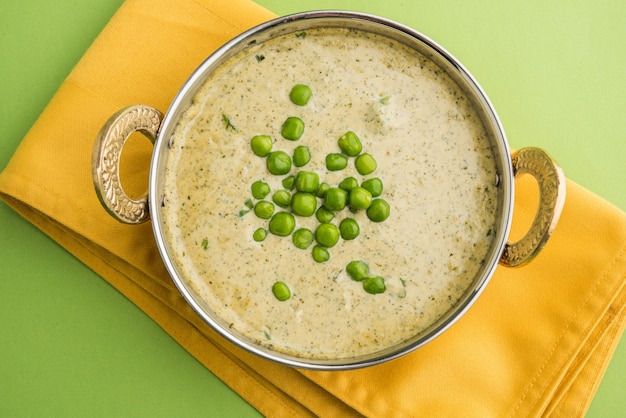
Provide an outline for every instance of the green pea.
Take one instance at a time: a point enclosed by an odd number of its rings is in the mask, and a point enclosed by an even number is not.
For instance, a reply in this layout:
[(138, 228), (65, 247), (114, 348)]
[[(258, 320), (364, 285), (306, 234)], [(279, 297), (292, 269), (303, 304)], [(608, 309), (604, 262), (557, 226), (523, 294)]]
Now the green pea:
[(345, 240), (352, 240), (356, 238), (360, 233), (360, 229), (359, 225), (355, 219), (349, 218), (344, 218), (340, 223), (339, 228), (341, 237)]
[(362, 175), (366, 175), (371, 173), (375, 171), (377, 167), (377, 164), (374, 158), (368, 153), (365, 153), (358, 156), (355, 160), (355, 166), (358, 172)]
[(291, 203), (291, 209), (294, 214), (305, 217), (311, 216), (314, 214), (317, 207), (317, 199), (314, 194), (303, 192), (297, 192), (292, 196)]
[(307, 104), (312, 95), (312, 92), (309, 86), (302, 84), (297, 84), (292, 88), (289, 96), (291, 101), (295, 104), (299, 106), (303, 106)]
[(296, 117), (288, 117), (283, 124), (281, 130), (281, 135), (286, 139), (294, 141), (299, 140), (304, 132), (305, 127), (304, 123), (300, 118)]
[(259, 242), (260, 242), (265, 240), (267, 236), (267, 232), (266, 230), (262, 228), (258, 228), (253, 234), (253, 237), (254, 241)]
[(315, 261), (319, 263), (327, 262), (330, 258), (330, 254), (328, 250), (324, 247), (319, 245), (315, 245), (313, 248), (312, 252), (312, 256)]
[(254, 208), (254, 212), (256, 216), (262, 219), (269, 219), (273, 215), (275, 207), (273, 203), (266, 201), (258, 201)]
[(278, 281), (273, 284), (272, 288), (272, 292), (276, 298), (280, 301), (284, 301), (288, 300), (291, 296), (291, 292), (287, 284), (281, 281)]
[(362, 149), (362, 145), (360, 140), (356, 134), (352, 131), (348, 131), (338, 139), (338, 144), (342, 152), (347, 155), (352, 157), (356, 156), (360, 153)]
[(270, 192), (270, 186), (266, 183), (262, 181), (255, 181), (251, 186), (251, 192), (254, 198), (257, 199), (262, 199), (266, 197)]
[(289, 206), (291, 201), (291, 195), (288, 191), (284, 190), (279, 190), (273, 194), (272, 199), (275, 204), (279, 206), (284, 208)]
[(372, 178), (366, 180), (362, 182), (361, 187), (362, 187), (367, 190), (371, 193), (372, 197), (377, 197), (381, 195), (383, 190), (383, 184), (380, 178)]
[(369, 272), (369, 268), (367, 264), (362, 261), (356, 260), (350, 262), (346, 267), (346, 271), (351, 278), (356, 281), (362, 281), (368, 276)]
[(330, 171), (338, 171), (344, 169), (347, 165), (347, 158), (345, 155), (338, 153), (331, 153), (327, 155), (325, 160), (327, 169)]
[(338, 228), (334, 224), (328, 223), (322, 223), (316, 228), (315, 233), (315, 238), (319, 245), (330, 248), (334, 246), (338, 242), (340, 234)]
[(264, 157), (268, 155), (272, 148), (273, 141), (271, 137), (266, 135), (257, 135), (252, 138), (250, 142), (251, 148), (254, 154), (260, 157)]
[(372, 197), (370, 192), (364, 188), (357, 186), (350, 191), (349, 196), (349, 204), (351, 208), (357, 209), (367, 209), (371, 205), (372, 201)]
[(266, 164), (269, 172), (276, 175), (282, 175), (288, 173), (291, 169), (292, 162), (291, 158), (288, 154), (283, 151), (274, 151), (268, 155)]
[(288, 176), (282, 180), (282, 184), (285, 189), (288, 190), (293, 190), (295, 186), (295, 177), (293, 176)]
[(319, 178), (318, 174), (314, 172), (305, 171), (301, 171), (297, 173), (295, 180), (295, 186), (296, 190), (304, 192), (308, 192), (312, 193), (316, 192), (319, 186)]
[(323, 198), (325, 194), (330, 187), (330, 186), (328, 183), (324, 182), (322, 183), (321, 183), (317, 191), (316, 196), (320, 198)]
[(354, 177), (347, 177), (339, 183), (338, 187), (349, 192), (349, 191), (358, 186), (358, 180)]
[(367, 216), (371, 221), (376, 222), (381, 222), (387, 219), (390, 213), (390, 208), (388, 203), (384, 200), (380, 198), (372, 200), (372, 201), (366, 212)]
[(372, 277), (368, 277), (363, 280), (363, 287), (366, 292), (372, 294), (379, 294), (385, 292), (386, 286), (383, 278), (379, 276), (374, 276)]
[(340, 211), (344, 209), (347, 203), (348, 194), (345, 190), (338, 188), (330, 187), (326, 192), (323, 199), (323, 204), (326, 209), (333, 211)]
[(317, 218), (319, 222), (324, 223), (330, 222), (335, 216), (334, 212), (330, 211), (323, 206), (320, 206), (315, 213)]
[(290, 235), (293, 231), (295, 227), (295, 220), (294, 216), (290, 213), (286, 212), (279, 212), (274, 214), (270, 220), (268, 227), (269, 231), (273, 234), (279, 236), (286, 236)]
[(298, 146), (294, 149), (293, 158), (293, 162), (296, 167), (301, 167), (305, 165), (310, 161), (311, 157), (310, 151), (307, 146)]
[(314, 236), (312, 231), (306, 228), (300, 228), (293, 233), (292, 238), (293, 243), (297, 248), (302, 249), (306, 249), (313, 243)]

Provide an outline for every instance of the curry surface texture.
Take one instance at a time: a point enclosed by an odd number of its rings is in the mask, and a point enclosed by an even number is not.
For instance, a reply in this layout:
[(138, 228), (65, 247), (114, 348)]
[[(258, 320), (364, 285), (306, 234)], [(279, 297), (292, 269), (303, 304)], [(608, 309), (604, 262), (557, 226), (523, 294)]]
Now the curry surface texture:
[[(163, 215), (166, 238), (173, 249), (172, 259), (183, 277), (225, 326), (255, 343), (302, 358), (339, 359), (371, 354), (409, 340), (450, 310), (474, 282), (492, 245), (499, 199), (495, 158), (486, 132), (476, 112), (457, 85), (435, 64), (401, 43), (361, 31), (328, 28), (289, 34), (249, 47), (219, 66), (198, 92), (176, 127), (167, 161)], [(321, 264), (313, 260), (310, 249), (297, 249), (290, 238), (269, 234), (263, 242), (255, 242), (252, 237), (257, 228), (267, 228), (267, 221), (245, 212), (252, 182), (265, 180), (274, 192), (281, 189), (284, 176), (274, 176), (267, 171), (265, 159), (252, 154), (249, 140), (256, 135), (269, 135), (274, 139), (273, 150), (282, 150), (291, 156), (296, 145), (307, 145), (312, 160), (299, 170), (315, 171), (323, 181), (333, 185), (352, 175), (360, 181), (376, 176), (384, 182), (383, 196), (391, 208), (387, 221), (372, 223), (363, 212), (339, 211), (331, 222), (337, 225), (346, 215), (356, 219), (362, 230), (355, 240), (341, 240), (329, 250), (331, 259)], [(352, 157), (344, 170), (329, 173), (323, 161), (327, 154), (340, 152), (336, 141), (347, 131), (354, 131), (378, 164), (376, 171), (364, 177), (356, 173)], [(344, 267), (354, 259), (368, 263), (371, 274), (384, 277), (388, 289), (383, 294), (371, 295), (347, 275)], [(286, 140), (280, 136), (281, 125), (289, 115), (303, 119), (306, 130), (298, 141)], [(288, 97), (294, 84), (307, 84), (314, 94), (306, 106), (295, 106)], [(275, 281), (284, 281), (292, 292), (288, 301), (278, 301), (270, 291)], [(314, 217), (296, 217), (297, 227), (315, 228), (318, 222)]]

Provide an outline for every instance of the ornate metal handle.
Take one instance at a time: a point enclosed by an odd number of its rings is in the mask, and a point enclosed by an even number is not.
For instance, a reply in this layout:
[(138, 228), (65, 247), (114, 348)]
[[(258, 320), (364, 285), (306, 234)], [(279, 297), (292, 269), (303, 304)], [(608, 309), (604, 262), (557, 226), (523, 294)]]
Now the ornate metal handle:
[(512, 159), (514, 175), (528, 173), (535, 177), (539, 186), (540, 200), (537, 213), (531, 226), (525, 236), (515, 243), (507, 243), (499, 263), (511, 267), (520, 266), (532, 260), (545, 245), (555, 228), (561, 213), (565, 200), (565, 181), (563, 172), (550, 157), (543, 150), (531, 147), (522, 149), (512, 154)]
[(128, 197), (122, 187), (119, 176), (119, 170), (121, 151), (128, 137), (134, 132), (138, 131), (144, 134), (154, 144), (163, 116), (158, 110), (148, 106), (140, 105), (135, 105), (123, 109), (112, 116), (104, 125), (97, 137), (92, 156), (92, 176), (98, 198), (108, 213), (121, 222), (132, 224), (137, 224), (147, 221), (150, 217), (149, 212), (147, 194), (135, 200)]

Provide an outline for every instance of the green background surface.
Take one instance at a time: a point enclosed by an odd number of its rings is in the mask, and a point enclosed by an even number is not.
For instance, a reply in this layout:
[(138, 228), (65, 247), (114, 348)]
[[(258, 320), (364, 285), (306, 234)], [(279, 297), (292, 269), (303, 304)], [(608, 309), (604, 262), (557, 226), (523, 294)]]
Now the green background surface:
[[(121, 294), (4, 204), (0, 202), (0, 416), (150, 416), (254, 416), (258, 413), (208, 371)], [(258, 0), (260, 4), (280, 15), (310, 9), (336, 8), (358, 10), (378, 14), (407, 24), (433, 38), (463, 62), (483, 86), (498, 111), (513, 148), (535, 145), (546, 149), (561, 163), (566, 175), (626, 211), (626, 130), (624, 126), (626, 111), (626, 7), (623, 0), (442, 1)], [(117, 9), (123, 0), (64, 0), (53, 2), (42, 0), (2, 0), (0, 4), (0, 169), (4, 168), (19, 143), (72, 68)], [(587, 416), (591, 417), (626, 417), (626, 340), (623, 336)], [(50, 159), (58, 151), (50, 149)]]

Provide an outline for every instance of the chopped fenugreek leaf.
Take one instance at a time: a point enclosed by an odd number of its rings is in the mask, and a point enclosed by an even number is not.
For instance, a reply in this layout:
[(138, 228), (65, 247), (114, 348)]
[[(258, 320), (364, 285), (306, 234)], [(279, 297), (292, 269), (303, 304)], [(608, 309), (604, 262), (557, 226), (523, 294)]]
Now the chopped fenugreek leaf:
[(260, 62), (264, 60), (265, 58), (265, 56), (263, 55), (255, 55), (255, 58), (257, 62)]
[(228, 130), (237, 131), (236, 127), (232, 124), (230, 119), (227, 115), (223, 114), (222, 115), (222, 120), (226, 129)]
[(303, 32), (296, 33), (296, 37), (303, 39), (305, 38), (307, 34), (306, 33), (305, 31), (301, 31)]
[(204, 238), (201, 243), (202, 248), (205, 250), (208, 248), (208, 239), (206, 238)]

